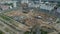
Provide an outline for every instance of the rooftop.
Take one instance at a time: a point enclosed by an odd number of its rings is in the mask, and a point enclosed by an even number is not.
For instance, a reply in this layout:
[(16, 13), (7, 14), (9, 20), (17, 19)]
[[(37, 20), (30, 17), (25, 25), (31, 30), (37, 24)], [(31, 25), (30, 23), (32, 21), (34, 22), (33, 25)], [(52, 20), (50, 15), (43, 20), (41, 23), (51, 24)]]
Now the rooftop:
[(42, 4), (40, 5), (40, 9), (50, 10), (49, 11), (53, 10), (56, 5), (51, 5)]
[(56, 2), (60, 2), (60, 0), (40, 0), (43, 1), (51, 1)]

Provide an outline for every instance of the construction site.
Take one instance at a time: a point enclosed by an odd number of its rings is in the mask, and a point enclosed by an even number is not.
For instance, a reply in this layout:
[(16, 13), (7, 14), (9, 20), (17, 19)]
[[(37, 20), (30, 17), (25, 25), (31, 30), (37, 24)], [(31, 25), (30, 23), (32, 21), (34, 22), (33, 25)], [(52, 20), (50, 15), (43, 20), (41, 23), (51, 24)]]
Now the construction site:
[(37, 11), (36, 9), (30, 10), (26, 11), (28, 10), (23, 11), (23, 8), (22, 10), (18, 9), (19, 10), (13, 10), (9, 12), (5, 12), (4, 15), (8, 16), (18, 22), (24, 24), (22, 25), (26, 25), (23, 27), (25, 28), (21, 27), (20, 23), (19, 25), (16, 23), (17, 24), (13, 23), (16, 25), (22, 28), (22, 30), (26, 32), (27, 31), (29, 31), (30, 32), (33, 27), (33, 30), (31, 31), (37, 32), (36, 29), (38, 29), (38, 28), (43, 30), (47, 32), (49, 33), (47, 34), (56, 34), (60, 32), (60, 28), (57, 28), (58, 25), (56, 24), (60, 24), (56, 22), (60, 21), (58, 19), (60, 18), (56, 18), (58, 17), (52, 15), (52, 16), (49, 14), (43, 13), (45, 12)]
[[(31, 1), (25, 0), (21, 0), (21, 4), (20, 2), (18, 8), (17, 5), (17, 1), (12, 1), (14, 2), (10, 1), (10, 3), (13, 3), (12, 6), (13, 4), (13, 8), (11, 5), (8, 7), (12, 8), (8, 10), (7, 9), (2, 11), (1, 9), (0, 16), (0, 34), (2, 30), (4, 32), (1, 34), (60, 34), (60, 17), (59, 17), (55, 14), (58, 12), (55, 12), (56, 7), (57, 3), (41, 2), (41, 0), (37, 1), (35, 1), (29, 0)], [(9, 2), (5, 2), (8, 3), (9, 5)], [(1, 1), (1, 3), (2, 3), (2, 2)], [(4, 4), (4, 3), (3, 2), (3, 4)]]

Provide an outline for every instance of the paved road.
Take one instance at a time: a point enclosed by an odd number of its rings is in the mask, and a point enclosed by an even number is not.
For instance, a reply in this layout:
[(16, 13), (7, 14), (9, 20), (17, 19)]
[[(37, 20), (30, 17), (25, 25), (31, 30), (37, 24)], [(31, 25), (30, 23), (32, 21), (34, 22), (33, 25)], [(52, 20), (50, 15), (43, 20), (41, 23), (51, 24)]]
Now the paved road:
[(0, 19), (0, 21), (3, 21), (1, 22), (0, 23), (4, 25), (3, 29), (4, 28), (7, 27), (9, 29), (13, 31), (18, 32), (16, 31), (12, 28), (10, 27), (6, 24), (5, 23), (4, 21)]
[[(20, 31), (24, 30), (22, 31), (27, 31), (28, 29), (27, 30), (28, 27), (12, 19), (8, 17), (7, 18), (11, 20), (9, 21), (10, 20), (5, 20), (5, 19), (1, 17), (1, 15), (0, 16), (0, 20), (4, 22), (2, 23), (11, 30), (17, 32), (18, 30), (21, 34), (22, 32)], [(3, 13), (11, 11), (12, 10), (8, 10), (6, 11), (0, 11), (0, 14), (3, 14)], [(8, 33), (6, 32), (2, 29), (3, 32)], [(14, 10), (18, 10), (16, 9), (11, 9)]]
[(0, 18), (1, 17), (0, 19), (1, 19), (6, 22), (6, 24), (8, 24), (14, 27), (18, 30), (22, 30), (20, 29), (28, 31), (27, 30), (29, 31), (28, 27), (12, 19), (8, 17), (6, 18), (9, 19), (10, 19), (10, 21), (3, 18), (3, 16), (2, 18), (0, 14)]

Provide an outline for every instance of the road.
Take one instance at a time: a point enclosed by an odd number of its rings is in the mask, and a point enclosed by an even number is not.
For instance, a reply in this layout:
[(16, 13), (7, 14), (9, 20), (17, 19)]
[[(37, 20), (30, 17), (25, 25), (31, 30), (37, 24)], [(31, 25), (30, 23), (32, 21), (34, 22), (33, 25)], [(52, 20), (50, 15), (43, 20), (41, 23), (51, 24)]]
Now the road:
[[(10, 20), (7, 20), (2, 17), (1, 18), (2, 15), (0, 15), (0, 19), (4, 21), (5, 23), (3, 24), (9, 25), (6, 27), (9, 27), (10, 29), (10, 27), (16, 30), (17, 31), (21, 31), (21, 30), (25, 31), (29, 30), (28, 27), (27, 27), (24, 25), (8, 17), (6, 17)], [(43, 11), (44, 13), (56, 16), (55, 13), (51, 12), (51, 13)], [(5, 11), (1, 11), (1, 14), (7, 12), (11, 11), (12, 10), (9, 10)], [(54, 27), (48, 24), (47, 26), (50, 27)], [(4, 16), (6, 15), (3, 15), (3, 17)], [(14, 8), (13, 10), (15, 10)], [(46, 24), (45, 23), (45, 25), (46, 25)], [(26, 28), (25, 29), (25, 27), (26, 27)], [(13, 31), (14, 31), (14, 30), (13, 29)]]
[[(24, 32), (24, 31), (30, 31), (27, 26), (24, 25), (8, 17), (7, 17), (7, 19), (4, 18), (5, 17), (5, 15), (1, 15), (2, 14), (6, 13), (6, 12), (9, 12), (13, 10), (17, 10), (18, 9), (6, 10), (6, 11), (0, 11), (0, 21), (2, 21), (4, 26), (4, 25), (9, 28), (8, 29), (12, 30), (13, 32), (20, 32), (22, 34), (22, 30)], [(0, 30), (2, 30), (3, 32), (8, 33), (6, 31), (4, 31), (4, 29), (1, 28)], [(4, 16), (2, 17), (2, 16)], [(8, 20), (7, 19), (8, 19)], [(9, 34), (9, 33), (8, 34)]]
[[(8, 17), (7, 18), (6, 20), (4, 17), (7, 17), (5, 16), (2, 17), (2, 15), (0, 15), (1, 18), (0, 19), (1, 19), (7, 23), (5, 24), (8, 24), (14, 27), (18, 30), (24, 30), (29, 31), (28, 27), (27, 26), (20, 23)], [(10, 20), (7, 20), (8, 18)]]

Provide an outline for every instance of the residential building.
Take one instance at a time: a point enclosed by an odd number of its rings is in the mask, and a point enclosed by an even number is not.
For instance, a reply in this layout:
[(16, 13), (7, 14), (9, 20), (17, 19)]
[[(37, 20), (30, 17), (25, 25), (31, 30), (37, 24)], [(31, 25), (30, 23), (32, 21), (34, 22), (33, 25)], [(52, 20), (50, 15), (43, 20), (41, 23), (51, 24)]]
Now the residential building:
[(0, 0), (1, 1), (0, 4), (1, 7), (0, 7), (2, 10), (6, 10), (14, 8), (18, 7), (17, 6), (17, 1), (11, 1), (13, 0), (5, 1), (6, 0), (2, 1)]
[(21, 3), (28, 3), (30, 1), (26, 0), (21, 0)]
[(9, 8), (9, 6), (5, 5), (1, 5), (1, 9), (4, 10), (8, 10)]
[(57, 12), (60, 13), (60, 6), (58, 9), (57, 7)]
[(60, 0), (42, 0), (40, 1), (47, 2), (60, 2)]
[(57, 5), (53, 4), (55, 5), (51, 4), (47, 4), (43, 3), (45, 4), (40, 4), (40, 9), (45, 10), (49, 12), (52, 12), (50, 11), (54, 10), (54, 7)]

